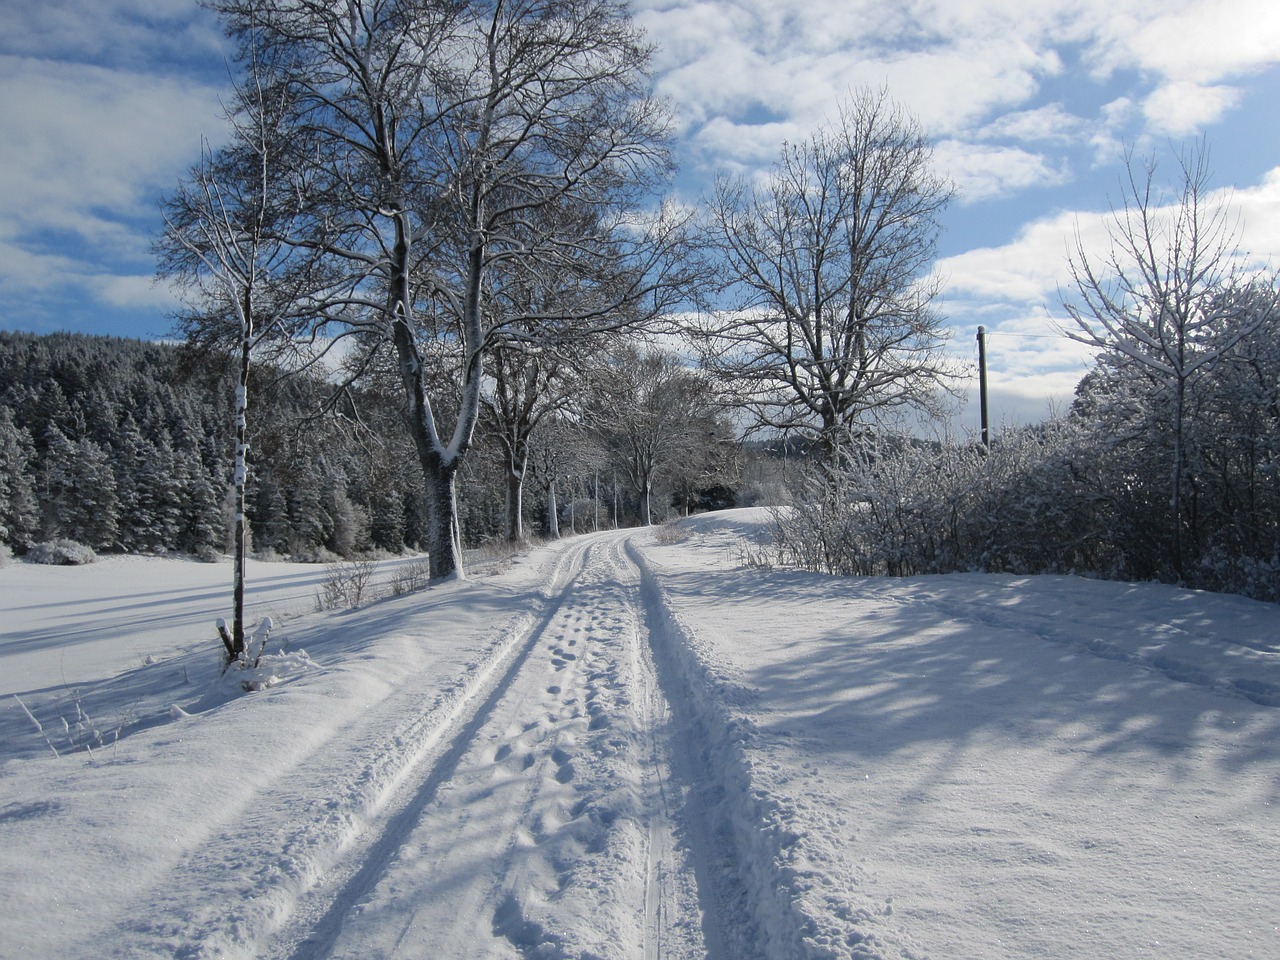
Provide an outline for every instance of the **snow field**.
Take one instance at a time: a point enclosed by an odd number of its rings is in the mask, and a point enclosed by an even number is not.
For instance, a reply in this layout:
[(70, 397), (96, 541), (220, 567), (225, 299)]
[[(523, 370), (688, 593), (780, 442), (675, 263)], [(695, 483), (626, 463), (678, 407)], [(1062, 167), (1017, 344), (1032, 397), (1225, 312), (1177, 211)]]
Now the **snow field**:
[[(345, 612), (277, 618), (270, 665), (280, 682), (252, 695), (217, 677), (217, 648), (210, 629), (225, 568), (114, 557), (74, 575), (15, 564), (0, 570), (0, 957), (450, 957), (559, 960), (791, 960), (795, 958), (1234, 958), (1280, 956), (1275, 903), (1280, 902), (1280, 619), (1273, 605), (1164, 587), (1049, 577), (968, 576), (843, 580), (741, 567), (742, 544), (760, 531), (763, 514), (739, 511), (685, 521), (686, 541), (659, 544), (649, 530), (584, 535), (534, 552), (502, 572)], [(75, 707), (105, 728), (106, 747), (54, 731), (62, 756), (55, 758), (14, 695), (51, 731)], [(277, 564), (278, 595), (302, 595)]]
[(1103, 583), (1067, 577), (950, 576), (889, 580), (836, 580), (785, 571), (742, 571), (734, 559), (756, 523), (733, 513), (694, 520), (688, 545), (646, 548), (648, 563), (703, 670), (731, 688), (715, 696), (742, 725), (751, 794), (761, 799), (756, 822), (777, 824), (776, 876), (799, 921), (792, 928), (812, 953), (782, 949), (769, 956), (942, 957), (1262, 957), (1280, 953), (1275, 903), (1280, 895), (1280, 765), (1274, 745), (1280, 720), (1268, 703), (1280, 673), (1280, 619), (1273, 605), (1155, 585)]
[[(462, 612), (451, 600), (460, 587), (448, 584), (415, 604), (443, 635), (428, 647), (421, 636), (396, 631), (406, 624), (406, 597), (349, 616), (350, 629), (334, 628), (344, 617), (310, 619), (325, 625), (319, 637), (302, 625), (291, 636), (295, 648), (318, 638), (326, 666), (252, 697), (233, 696), (234, 676), (216, 683), (216, 647), (209, 643), (181, 658), (181, 675), (165, 660), (141, 669), (191, 680), (148, 695), (155, 704), (185, 696), (185, 709), (162, 713), (155, 707), (117, 745), (90, 762), (75, 754), (28, 771), (21, 786), (33, 809), (42, 809), (40, 830), (16, 834), (0, 881), (33, 909), (8, 914), (17, 943), (32, 943), (31, 956), (259, 956), (262, 941), (294, 912), (298, 897), (310, 889), (393, 796), (397, 786), (510, 653), (525, 614), (496, 604), (502, 596), (467, 590), (477, 609)], [(85, 688), (85, 697), (107, 700), (139, 670)], [(100, 942), (100, 928), (117, 926), (109, 942)], [(81, 849), (53, 850), (64, 836)], [(36, 906), (54, 900), (53, 918)], [(40, 808), (39, 796), (57, 797)]]

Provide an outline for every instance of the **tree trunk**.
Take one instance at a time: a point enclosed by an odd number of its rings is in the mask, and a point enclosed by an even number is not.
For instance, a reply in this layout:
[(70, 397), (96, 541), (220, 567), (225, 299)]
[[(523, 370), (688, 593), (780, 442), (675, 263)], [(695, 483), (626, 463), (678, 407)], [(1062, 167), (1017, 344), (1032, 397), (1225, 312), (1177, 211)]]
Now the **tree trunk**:
[(427, 545), (431, 580), (463, 579), (460, 534), (457, 520), (456, 497), (456, 463), (446, 464), (437, 456), (423, 463), (427, 509)]
[(548, 530), (549, 536), (553, 539), (560, 539), (560, 533), (558, 515), (558, 508), (555, 482), (553, 478), (548, 486), (547, 496)]
[(648, 526), (652, 524), (651, 513), (651, 493), (652, 483), (647, 477), (640, 483), (639, 496), (641, 516), (640, 518), (642, 526)]
[(506, 516), (506, 537), (508, 542), (515, 543), (521, 542), (524, 538), (522, 511), (523, 475), (513, 465), (509, 465), (506, 476), (505, 510)]
[(252, 292), (247, 289), (244, 294), (241, 323), (241, 352), (238, 388), (236, 398), (236, 428), (233, 482), (235, 489), (233, 592), (233, 622), (231, 634), (232, 643), (228, 655), (228, 662), (243, 658), (245, 650), (244, 606), (247, 538), (246, 524), (247, 452), (247, 396), (253, 340)]
[(1185, 378), (1178, 377), (1175, 387), (1175, 418), (1173, 463), (1171, 481), (1171, 498), (1170, 503), (1173, 524), (1172, 561), (1174, 573), (1180, 583), (1184, 578), (1184, 568), (1182, 506), (1182, 483), (1185, 457), (1183, 444), (1185, 399)]
[[(426, 529), (431, 580), (460, 579), (464, 577), (456, 501), (456, 473), (467, 448), (478, 412), (478, 381), (481, 371), (480, 354), (473, 355), (464, 389), (453, 443), (445, 448), (437, 434), (436, 423), (428, 398), (426, 379), (412, 324), (409, 270), (410, 230), (404, 217), (397, 219), (397, 240), (393, 253), (393, 262), (397, 268), (392, 271), (387, 312), (392, 316), (391, 335), (395, 346), (407, 402), (408, 424), (423, 473), (428, 515)], [(478, 291), (478, 276), (473, 283)]]

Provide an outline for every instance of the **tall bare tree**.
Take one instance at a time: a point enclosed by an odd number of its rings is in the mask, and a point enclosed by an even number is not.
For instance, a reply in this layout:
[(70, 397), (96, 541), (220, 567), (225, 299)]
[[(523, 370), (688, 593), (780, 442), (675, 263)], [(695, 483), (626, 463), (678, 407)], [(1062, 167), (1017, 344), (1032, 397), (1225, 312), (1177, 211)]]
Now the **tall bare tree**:
[(711, 314), (698, 330), (706, 367), (736, 388), (758, 426), (816, 435), (827, 458), (834, 461), (846, 440), (883, 412), (908, 407), (929, 409), (948, 373), (939, 351), (944, 336), (940, 319), (930, 306), (939, 289), (924, 276), (934, 255), (939, 216), (953, 195), (950, 183), (930, 171), (931, 148), (918, 123), (880, 91), (860, 90), (844, 103), (835, 122), (799, 145), (786, 145), (768, 180), (758, 186), (743, 178), (719, 180), (710, 208), (711, 229), (723, 257), (730, 307)]
[[(683, 233), (680, 216), (636, 217), (653, 187), (668, 172), (666, 109), (646, 93), (644, 71), (650, 53), (622, 4), (611, 0), (230, 0), (211, 0), (242, 47), (241, 59), (270, 64), (292, 93), (294, 154), (308, 171), (302, 183), (306, 223), (287, 239), (296, 247), (317, 250), (348, 279), (347, 289), (316, 312), (315, 331), (334, 338), (353, 333), (381, 338), (395, 353), (405, 398), (406, 418), (424, 477), (429, 513), (427, 539), (433, 578), (462, 574), (455, 488), (457, 472), (474, 439), (488, 353), (507, 336), (536, 342), (547, 329), (612, 329), (634, 321), (626, 305), (660, 300), (683, 266), (671, 243)], [(571, 275), (589, 261), (607, 264), (614, 283), (597, 288), (595, 300), (575, 303), (573, 315), (519, 316), (491, 309), (490, 286), (494, 272), (547, 271)], [(565, 216), (540, 216), (550, 208), (575, 209), (577, 229), (565, 234)], [(448, 378), (441, 389), (428, 376), (430, 356)]]
[(235, 430), (232, 478), (234, 509), (233, 617), (230, 632), (219, 622), (228, 662), (242, 659), (246, 651), (244, 620), (245, 560), (247, 541), (246, 504), (250, 372), (253, 354), (263, 343), (290, 343), (292, 329), (305, 322), (307, 311), (330, 294), (329, 281), (315, 255), (282, 241), (299, 209), (280, 127), (287, 111), (286, 90), (265, 87), (262, 76), (253, 64), (237, 96), (238, 102), (255, 106), (233, 117), (231, 142), (217, 153), (207, 148), (184, 182), (161, 203), (166, 229), (156, 243), (161, 275), (177, 282), (188, 293), (188, 308), (178, 319), (189, 340), (207, 350), (237, 352), (239, 376), (234, 410)]
[(1109, 251), (1099, 255), (1089, 249), (1079, 228), (1070, 262), (1073, 288), (1063, 294), (1063, 305), (1077, 326), (1064, 332), (1071, 338), (1109, 353), (1167, 389), (1158, 416), (1168, 424), (1172, 439), (1169, 469), (1169, 505), (1173, 529), (1170, 543), (1172, 570), (1181, 579), (1185, 572), (1183, 489), (1187, 478), (1188, 397), (1191, 386), (1230, 353), (1234, 346), (1270, 320), (1278, 306), (1273, 297), (1258, 310), (1257, 290), (1275, 290), (1274, 283), (1253, 287), (1253, 296), (1230, 296), (1228, 291), (1251, 283), (1251, 275), (1238, 245), (1238, 229), (1223, 198), (1211, 195), (1208, 148), (1203, 141), (1179, 155), (1173, 185), (1162, 184), (1154, 157), (1139, 163), (1130, 157), (1121, 205), (1113, 207), (1109, 224)]

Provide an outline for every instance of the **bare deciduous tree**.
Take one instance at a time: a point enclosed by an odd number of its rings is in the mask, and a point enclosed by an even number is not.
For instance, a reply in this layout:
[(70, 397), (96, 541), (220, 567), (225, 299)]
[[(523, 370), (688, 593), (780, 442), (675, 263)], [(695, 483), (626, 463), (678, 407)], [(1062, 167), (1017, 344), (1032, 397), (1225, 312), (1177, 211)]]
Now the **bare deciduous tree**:
[(720, 180), (711, 208), (711, 230), (724, 256), (728, 290), (737, 298), (730, 308), (715, 313), (698, 330), (706, 367), (735, 387), (758, 426), (816, 434), (826, 457), (834, 462), (845, 439), (881, 413), (906, 407), (929, 408), (948, 372), (939, 352), (943, 336), (940, 319), (930, 306), (938, 287), (923, 276), (934, 254), (939, 215), (952, 197), (952, 185), (930, 171), (931, 149), (918, 124), (881, 91), (852, 94), (833, 125), (798, 145), (787, 145), (767, 182), (758, 187), (741, 178)]
[(652, 523), (652, 495), (659, 477), (677, 472), (698, 473), (697, 464), (708, 464), (723, 454), (717, 449), (719, 441), (730, 439), (727, 432), (717, 418), (719, 407), (706, 377), (685, 367), (675, 354), (629, 346), (615, 351), (608, 368), (599, 375), (588, 404), (587, 420), (611, 454), (613, 460), (638, 497), (641, 524)]
[(297, 209), (290, 190), (280, 126), (287, 108), (281, 88), (267, 89), (254, 65), (244, 86), (237, 91), (238, 102), (255, 106), (233, 118), (231, 143), (216, 154), (209, 149), (178, 189), (161, 203), (166, 229), (156, 243), (161, 275), (181, 284), (192, 302), (178, 320), (192, 343), (219, 353), (225, 346), (237, 352), (239, 373), (235, 406), (235, 442), (232, 477), (234, 509), (233, 623), (228, 633), (220, 626), (228, 663), (245, 657), (244, 611), (249, 390), (252, 355), (265, 342), (288, 343), (290, 333), (311, 306), (326, 299), (328, 283), (317, 259), (308, 251), (280, 241)]
[[(433, 579), (462, 575), (455, 483), (479, 418), (487, 354), (508, 335), (537, 341), (546, 330), (615, 329), (636, 321), (629, 304), (648, 303), (651, 317), (683, 264), (671, 246), (681, 238), (683, 218), (670, 212), (639, 219), (634, 212), (668, 169), (666, 111), (643, 87), (649, 49), (617, 0), (490, 0), (465, 4), (430, 0), (211, 0), (241, 47), (241, 59), (267, 65), (291, 93), (292, 155), (305, 173), (297, 181), (304, 214), (288, 243), (318, 252), (348, 284), (317, 311), (313, 335), (377, 337), (394, 352), (405, 397), (406, 418), (424, 478), (428, 510), (427, 540)], [(495, 273), (547, 272), (571, 275), (590, 262), (613, 279), (567, 315), (524, 317), (493, 309), (490, 286)], [(449, 377), (443, 389), (427, 375), (430, 368)]]
[[(1154, 157), (1139, 165), (1130, 157), (1121, 206), (1113, 208), (1109, 224), (1110, 251), (1099, 256), (1089, 250), (1078, 228), (1070, 266), (1074, 288), (1063, 294), (1063, 305), (1077, 326), (1065, 335), (1132, 362), (1127, 366), (1163, 385), (1168, 395), (1159, 402), (1159, 417), (1167, 424), (1172, 438), (1169, 469), (1169, 506), (1172, 518), (1171, 564), (1179, 579), (1185, 574), (1183, 490), (1187, 475), (1188, 398), (1190, 387), (1270, 318), (1278, 307), (1274, 300), (1259, 311), (1255, 299), (1226, 295), (1227, 291), (1250, 282), (1238, 244), (1238, 230), (1223, 199), (1210, 195), (1207, 147), (1202, 143), (1180, 155), (1173, 189), (1159, 183)], [(1273, 283), (1256, 289), (1275, 289)]]

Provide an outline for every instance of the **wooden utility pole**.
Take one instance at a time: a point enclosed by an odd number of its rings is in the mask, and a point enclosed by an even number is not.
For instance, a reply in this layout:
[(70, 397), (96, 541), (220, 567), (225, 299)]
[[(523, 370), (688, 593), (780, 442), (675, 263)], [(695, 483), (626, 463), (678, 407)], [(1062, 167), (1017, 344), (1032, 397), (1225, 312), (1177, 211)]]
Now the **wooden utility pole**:
[(990, 442), (989, 431), (986, 358), (985, 343), (985, 326), (978, 326), (977, 333), (979, 371), (981, 440), (985, 450), (989, 448)]

